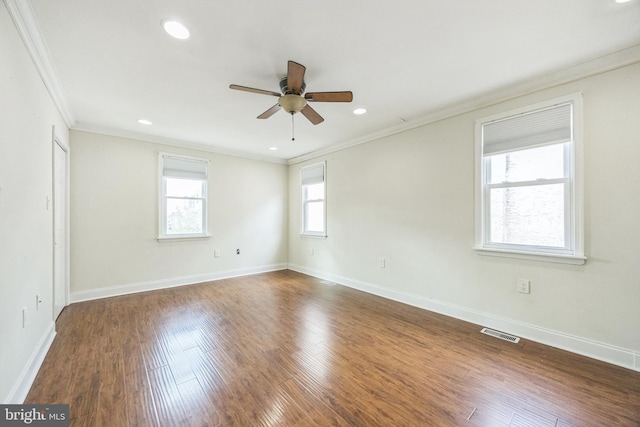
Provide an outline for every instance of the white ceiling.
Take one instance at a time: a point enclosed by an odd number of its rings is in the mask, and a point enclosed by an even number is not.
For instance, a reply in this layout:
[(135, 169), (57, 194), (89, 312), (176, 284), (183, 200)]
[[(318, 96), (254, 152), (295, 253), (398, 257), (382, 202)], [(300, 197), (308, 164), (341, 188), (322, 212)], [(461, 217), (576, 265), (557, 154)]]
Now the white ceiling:
[[(274, 0), (268, 1), (156, 0), (30, 0), (34, 14), (75, 128), (168, 142), (280, 161), (406, 128), (439, 111), (459, 105), (593, 59), (640, 44), (640, 0), (619, 4), (612, 0), (457, 0), (375, 0)], [(255, 117), (276, 103), (278, 98), (228, 89), (231, 83), (279, 92), (279, 78), (285, 74), (288, 59), (306, 65), (307, 92), (349, 90), (355, 94), (353, 103), (313, 103), (313, 107), (326, 121), (314, 127), (300, 114), (295, 115), (295, 142), (291, 141), (291, 116), (281, 111), (265, 121)], [(171, 38), (162, 29), (161, 22), (168, 18), (179, 20), (190, 29), (191, 37), (184, 41)], [(351, 113), (355, 107), (367, 107), (368, 113), (360, 117)], [(137, 119), (150, 119), (154, 125), (144, 127)]]

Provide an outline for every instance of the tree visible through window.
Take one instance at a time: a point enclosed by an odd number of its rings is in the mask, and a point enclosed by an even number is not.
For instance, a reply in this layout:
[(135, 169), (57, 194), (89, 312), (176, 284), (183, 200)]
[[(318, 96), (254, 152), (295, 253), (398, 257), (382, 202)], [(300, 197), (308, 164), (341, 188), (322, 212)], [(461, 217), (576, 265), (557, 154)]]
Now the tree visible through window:
[(524, 150), (486, 157), (487, 169), (491, 171), (487, 182), (489, 209), (489, 243), (521, 245), (560, 248), (565, 248), (567, 243), (566, 230), (565, 200), (569, 190), (569, 171), (564, 168), (566, 144), (561, 144)]
[(164, 180), (166, 199), (166, 219), (167, 225), (166, 230), (167, 234), (181, 234), (204, 233), (203, 203), (204, 199), (205, 181), (199, 180), (165, 177)]

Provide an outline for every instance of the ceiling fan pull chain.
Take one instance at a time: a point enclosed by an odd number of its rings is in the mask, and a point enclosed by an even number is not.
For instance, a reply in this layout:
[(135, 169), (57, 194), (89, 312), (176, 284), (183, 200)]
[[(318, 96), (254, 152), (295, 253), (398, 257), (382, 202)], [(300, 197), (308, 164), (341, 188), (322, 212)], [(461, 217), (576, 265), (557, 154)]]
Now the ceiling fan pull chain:
[(293, 143), (295, 141), (295, 137), (294, 132), (295, 131), (294, 124), (294, 112), (291, 112), (292, 124), (292, 139)]

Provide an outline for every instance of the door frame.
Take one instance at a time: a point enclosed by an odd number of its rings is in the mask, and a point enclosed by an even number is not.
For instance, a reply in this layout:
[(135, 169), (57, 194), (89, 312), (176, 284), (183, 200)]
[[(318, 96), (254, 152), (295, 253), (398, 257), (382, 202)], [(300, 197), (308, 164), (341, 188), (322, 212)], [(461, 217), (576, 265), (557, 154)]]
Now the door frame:
[(69, 305), (70, 293), (70, 220), (70, 148), (68, 143), (56, 133), (55, 126), (53, 126), (52, 133), (52, 219), (52, 315), (54, 322), (60, 313), (56, 313), (56, 255), (55, 232), (56, 198), (56, 150), (58, 146), (65, 153), (65, 175), (64, 196), (64, 235), (63, 237), (65, 245), (64, 259), (64, 304), (63, 308)]

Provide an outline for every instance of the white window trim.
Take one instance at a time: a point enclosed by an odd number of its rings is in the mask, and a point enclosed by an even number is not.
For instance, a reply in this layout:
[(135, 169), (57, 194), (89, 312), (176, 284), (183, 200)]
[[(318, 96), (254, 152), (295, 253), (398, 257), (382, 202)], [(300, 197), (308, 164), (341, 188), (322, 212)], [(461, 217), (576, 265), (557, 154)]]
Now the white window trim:
[[(208, 233), (209, 185), (208, 185), (210, 170), (210, 160), (205, 158), (196, 157), (187, 155), (164, 152), (158, 152), (158, 231), (157, 242), (183, 241), (209, 239), (212, 236)], [(166, 234), (166, 206), (164, 202), (164, 188), (163, 159), (169, 157), (205, 162), (207, 166), (207, 178), (204, 191), (205, 197), (203, 207), (203, 233), (177, 234)]]
[[(582, 92), (569, 95), (476, 120), (475, 129), (475, 241), (474, 248), (479, 255), (483, 255), (530, 260), (579, 265), (585, 264), (587, 258), (584, 253), (584, 181), (583, 158), (583, 101)], [(531, 250), (520, 251), (509, 248), (485, 247), (485, 219), (484, 166), (482, 139), (482, 126), (489, 122), (549, 107), (567, 102), (571, 102), (573, 106), (573, 132), (571, 145), (573, 152), (571, 170), (570, 198), (572, 206), (569, 210), (573, 227), (568, 231), (573, 242), (573, 252), (569, 254)]]
[[(327, 239), (327, 168), (326, 161), (316, 163), (305, 166), (300, 169), (300, 180), (301, 202), (301, 229), (300, 236), (310, 238)], [(323, 176), (324, 184), (323, 213), (323, 226), (324, 232), (317, 232), (305, 230), (305, 211), (304, 188), (302, 181), (303, 170), (309, 168), (317, 167), (317, 166), (322, 164), (323, 168), (324, 178)]]

